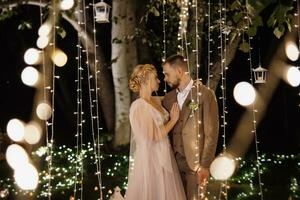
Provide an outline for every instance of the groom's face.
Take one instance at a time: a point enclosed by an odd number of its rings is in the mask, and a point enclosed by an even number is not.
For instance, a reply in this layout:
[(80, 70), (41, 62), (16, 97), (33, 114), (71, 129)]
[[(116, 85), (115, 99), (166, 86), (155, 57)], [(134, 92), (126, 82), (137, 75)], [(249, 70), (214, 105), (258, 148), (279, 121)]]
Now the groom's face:
[(171, 67), (169, 63), (165, 63), (167, 64), (163, 65), (163, 72), (165, 76), (164, 81), (167, 82), (168, 85), (173, 88), (177, 88), (179, 86), (180, 80), (180, 68), (176, 67)]

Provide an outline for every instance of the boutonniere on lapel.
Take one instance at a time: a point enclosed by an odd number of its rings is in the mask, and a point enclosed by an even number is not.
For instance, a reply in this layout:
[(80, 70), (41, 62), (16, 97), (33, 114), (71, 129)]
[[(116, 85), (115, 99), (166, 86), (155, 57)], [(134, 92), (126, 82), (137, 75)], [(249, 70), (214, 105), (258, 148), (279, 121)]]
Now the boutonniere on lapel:
[(188, 104), (189, 109), (191, 110), (191, 114), (190, 117), (193, 117), (195, 112), (199, 107), (199, 104), (193, 100), (190, 100)]

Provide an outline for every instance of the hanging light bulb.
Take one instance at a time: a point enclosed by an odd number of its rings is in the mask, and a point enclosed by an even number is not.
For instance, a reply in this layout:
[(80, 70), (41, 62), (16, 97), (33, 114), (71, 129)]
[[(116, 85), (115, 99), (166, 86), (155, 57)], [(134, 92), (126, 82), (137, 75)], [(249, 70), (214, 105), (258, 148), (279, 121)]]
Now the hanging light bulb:
[(213, 161), (210, 167), (210, 172), (213, 177), (217, 180), (226, 180), (231, 177), (235, 170), (236, 165), (234, 161), (234, 160), (226, 156), (219, 156)]
[(49, 22), (45, 22), (47, 23), (42, 24), (39, 29), (38, 31), (38, 35), (41, 36), (47, 37), (51, 31), (52, 29), (52, 27), (50, 23)]
[(2, 188), (0, 191), (0, 200), (1, 198), (4, 199), (9, 195), (9, 190), (6, 188)]
[(256, 92), (252, 85), (250, 83), (246, 82), (239, 82), (234, 88), (233, 94), (236, 101), (238, 103), (243, 106), (248, 106), (252, 104), (255, 100), (256, 96)]
[(49, 43), (49, 38), (46, 36), (41, 36), (37, 39), (37, 43), (36, 41), (38, 47), (41, 49), (46, 48)]
[(48, 120), (51, 116), (52, 115), (51, 106), (47, 103), (40, 103), (37, 107), (36, 112), (37, 116), (42, 120)]
[(287, 70), (286, 78), (288, 82), (291, 86), (296, 87), (300, 85), (300, 72), (297, 67), (289, 67), (288, 72)]
[(41, 128), (38, 123), (34, 122), (29, 122), (25, 127), (25, 133), (24, 138), (27, 143), (31, 144), (35, 144), (39, 142), (42, 134), (42, 132)]
[(41, 103), (37, 106), (36, 111), (36, 113), (38, 117), (42, 120), (48, 120), (51, 116), (52, 115), (51, 106), (47, 103)]
[(41, 59), (40, 56), (41, 52), (38, 50), (34, 48), (30, 48), (25, 52), (24, 57), (25, 64), (26, 63), (29, 65), (37, 64), (39, 63)]
[(21, 146), (16, 144), (9, 145), (6, 151), (6, 159), (11, 168), (15, 169), (20, 168), (22, 168), (24, 164), (29, 162), (28, 154), (27, 153)]
[(28, 163), (21, 167), (16, 169), (14, 175), (15, 180), (17, 184), (21, 189), (26, 190), (33, 190), (37, 187), (39, 178), (38, 177), (38, 173), (36, 169), (32, 164)]
[(67, 56), (62, 50), (58, 49), (56, 49), (52, 54), (51, 58), (55, 65), (59, 67), (60, 67), (64, 66), (67, 62)]
[(19, 142), (23, 140), (25, 131), (24, 127), (24, 123), (21, 120), (17, 119), (12, 119), (8, 122), (7, 127), (7, 133), (10, 139), (16, 142)]
[(67, 10), (71, 9), (74, 5), (74, 0), (63, 0), (60, 2), (60, 6), (61, 10)]
[(35, 86), (37, 83), (39, 79), (39, 75), (38, 71), (33, 67), (29, 66), (25, 68), (24, 69), (21, 74), (21, 79), (24, 84), (30, 86)]
[(299, 57), (299, 50), (296, 44), (294, 43), (296, 42), (288, 41), (285, 46), (285, 51), (288, 58), (292, 61), (296, 61)]

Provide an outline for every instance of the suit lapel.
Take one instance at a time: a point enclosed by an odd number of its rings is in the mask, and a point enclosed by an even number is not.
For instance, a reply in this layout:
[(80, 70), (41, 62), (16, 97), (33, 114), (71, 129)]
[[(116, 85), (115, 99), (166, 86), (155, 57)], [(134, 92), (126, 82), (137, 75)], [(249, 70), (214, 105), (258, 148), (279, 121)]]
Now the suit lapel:
[(170, 98), (168, 100), (165, 105), (166, 105), (166, 108), (170, 113), (173, 103), (177, 102), (177, 94), (175, 89), (170, 92), (171, 94), (170, 93)]
[(190, 110), (189, 105), (190, 104), (192, 100), (192, 96), (195, 102), (196, 100), (196, 98), (197, 92), (194, 86), (194, 84), (186, 99), (183, 105), (182, 110), (181, 118), (183, 121), (183, 126), (184, 126), (191, 112), (191, 108)]

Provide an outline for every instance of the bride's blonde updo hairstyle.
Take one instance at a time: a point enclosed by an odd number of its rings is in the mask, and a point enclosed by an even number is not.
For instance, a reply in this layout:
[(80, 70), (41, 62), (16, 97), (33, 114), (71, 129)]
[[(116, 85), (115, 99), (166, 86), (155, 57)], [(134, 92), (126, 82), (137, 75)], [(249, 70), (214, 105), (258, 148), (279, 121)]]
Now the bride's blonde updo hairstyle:
[(156, 73), (156, 70), (154, 66), (150, 64), (140, 64), (142, 65), (137, 65), (134, 69), (131, 75), (129, 82), (129, 88), (134, 92), (139, 92), (140, 88), (141, 88), (141, 84), (145, 83), (145, 82), (148, 78), (151, 73)]

